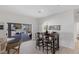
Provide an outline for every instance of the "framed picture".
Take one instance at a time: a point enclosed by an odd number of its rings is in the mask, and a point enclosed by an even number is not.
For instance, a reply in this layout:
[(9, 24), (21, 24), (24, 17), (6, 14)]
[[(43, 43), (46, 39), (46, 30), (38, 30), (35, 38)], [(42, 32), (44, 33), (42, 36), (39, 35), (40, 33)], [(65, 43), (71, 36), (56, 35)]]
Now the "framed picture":
[(3, 30), (4, 29), (4, 25), (0, 25), (0, 30)]
[(49, 28), (49, 30), (60, 30), (60, 25), (50, 25)]
[(4, 28), (4, 23), (2, 22), (0, 22), (0, 30), (3, 30)]

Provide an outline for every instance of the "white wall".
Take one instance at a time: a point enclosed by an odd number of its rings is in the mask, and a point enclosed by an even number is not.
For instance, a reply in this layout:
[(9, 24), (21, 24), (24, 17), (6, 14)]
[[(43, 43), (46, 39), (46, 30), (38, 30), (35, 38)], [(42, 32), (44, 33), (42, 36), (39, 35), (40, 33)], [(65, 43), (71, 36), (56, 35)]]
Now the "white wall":
[(67, 11), (60, 13), (59, 14), (48, 17), (41, 19), (39, 27), (40, 29), (40, 31), (44, 31), (43, 28), (45, 24), (52, 25), (61, 25), (61, 30), (59, 31), (60, 37), (60, 46), (69, 47), (70, 48), (74, 48), (74, 44), (75, 46), (74, 41), (74, 19), (73, 10), (68, 10), (70, 11)]

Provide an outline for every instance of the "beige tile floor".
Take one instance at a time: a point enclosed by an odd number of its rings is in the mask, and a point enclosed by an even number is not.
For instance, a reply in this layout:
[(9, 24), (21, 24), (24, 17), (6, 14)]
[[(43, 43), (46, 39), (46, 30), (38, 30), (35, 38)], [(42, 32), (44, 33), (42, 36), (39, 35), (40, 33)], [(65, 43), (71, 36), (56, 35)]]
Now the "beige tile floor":
[[(72, 49), (64, 47), (59, 46), (61, 47), (60, 48), (57, 52), (56, 50), (56, 54), (79, 54), (79, 40), (77, 43), (78, 46), (76, 47), (78, 48)], [(31, 50), (27, 50), (32, 52), (28, 53), (29, 54), (46, 54), (46, 52), (42, 52), (42, 50), (39, 51), (39, 49), (35, 49), (35, 47), (34, 48), (33, 44), (29, 46), (33, 46), (31, 48)], [(34, 43), (35, 45), (35, 42)], [(50, 52), (49, 53), (50, 55)], [(26, 52), (26, 54), (27, 54), (27, 53)]]
[[(28, 44), (30, 45), (26, 45), (26, 43), (21, 44), (23, 45), (23, 47), (21, 47), (21, 51), (20, 54), (46, 54), (46, 52), (42, 52), (42, 48), (40, 51), (38, 47), (36, 50), (34, 43), (35, 44), (35, 42), (33, 43), (33, 42), (27, 42)], [(63, 47), (59, 47), (61, 48), (57, 51), (56, 50), (56, 54), (79, 54), (79, 49), (78, 48), (74, 49), (67, 48)], [(32, 43), (32, 44), (30, 44), (28, 43)], [(51, 54), (50, 51), (49, 54)], [(27, 47), (29, 48), (24, 48)], [(24, 45), (25, 45), (26, 46), (24, 46)]]
[[(56, 51), (56, 54), (79, 54), (79, 50), (77, 49), (78, 50), (74, 50), (67, 48), (62, 47), (62, 48), (59, 49), (61, 50)], [(22, 54), (47, 54), (45, 50), (43, 53), (41, 49), (40, 51), (38, 48), (32, 51), (28, 50), (31, 52), (27, 53), (19, 53)], [(15, 53), (16, 54), (14, 50), (11, 50), (10, 53), (11, 54)], [(49, 50), (49, 54), (52, 54), (50, 52)], [(7, 54), (6, 52), (5, 54)]]
[[(33, 44), (30, 44), (30, 45), (25, 45), (26, 43), (24, 43), (25, 46), (24, 46), (24, 48), (22, 47), (21, 50), (22, 50), (22, 48), (24, 49), (23, 51), (21, 51), (21, 53), (20, 54), (46, 54), (46, 52), (42, 52), (42, 49), (40, 51), (39, 48), (36, 49), (35, 46)], [(70, 49), (70, 48), (60, 47), (60, 49), (58, 51), (56, 51), (56, 54), (79, 54), (79, 40), (76, 42), (76, 48), (75, 49)], [(49, 50), (49, 54), (51, 54)], [(28, 48), (25, 48), (25, 47), (28, 47)], [(28, 43), (28, 42), (27, 42)], [(35, 43), (35, 42), (34, 42)], [(25, 50), (25, 51), (24, 50)], [(13, 51), (12, 51), (13, 52)], [(12, 53), (11, 53), (12, 54)]]
[[(56, 50), (56, 54), (79, 54), (79, 50), (77, 49), (71, 50), (73, 49), (63, 47), (59, 47), (61, 48), (57, 51)], [(35, 53), (31, 53), (34, 54), (48, 54), (46, 52), (42, 52), (42, 50), (36, 49)], [(50, 52), (49, 50), (49, 54), (52, 54)]]

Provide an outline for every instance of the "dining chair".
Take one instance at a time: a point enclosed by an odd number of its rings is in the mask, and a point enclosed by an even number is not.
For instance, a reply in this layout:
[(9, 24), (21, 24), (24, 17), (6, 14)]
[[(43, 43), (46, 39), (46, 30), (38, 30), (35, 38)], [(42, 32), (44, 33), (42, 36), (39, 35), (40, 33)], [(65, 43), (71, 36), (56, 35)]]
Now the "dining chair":
[(50, 52), (54, 54), (53, 50), (54, 52), (53, 47), (54, 47), (53, 44), (53, 38), (49, 35), (45, 35), (49, 37), (44, 37), (44, 42), (43, 51), (44, 49), (47, 53), (47, 55), (49, 51), (52, 51)]
[(53, 32), (52, 31), (51, 36), (54, 37), (54, 42), (55, 50), (59, 50), (59, 33), (57, 32)]
[(0, 38), (0, 54), (2, 54), (6, 53), (6, 52), (7, 40), (6, 38)]
[(10, 54), (11, 49), (16, 51), (14, 52), (18, 54), (20, 53), (20, 48), (21, 42), (19, 40), (18, 42), (12, 43), (7, 43), (7, 48), (6, 49), (8, 54)]
[(42, 46), (43, 48), (43, 34), (39, 32), (35, 35), (37, 36), (36, 43), (36, 48), (39, 47), (39, 51)]

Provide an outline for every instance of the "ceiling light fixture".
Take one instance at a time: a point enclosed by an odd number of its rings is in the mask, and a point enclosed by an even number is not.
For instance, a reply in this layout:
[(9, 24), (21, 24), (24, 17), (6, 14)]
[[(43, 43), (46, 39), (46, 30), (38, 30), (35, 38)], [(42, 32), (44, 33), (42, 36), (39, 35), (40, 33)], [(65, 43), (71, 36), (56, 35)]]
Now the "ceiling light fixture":
[(44, 12), (44, 10), (42, 9), (37, 12), (40, 13)]

